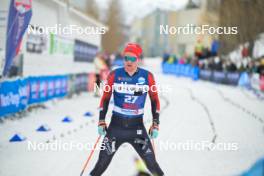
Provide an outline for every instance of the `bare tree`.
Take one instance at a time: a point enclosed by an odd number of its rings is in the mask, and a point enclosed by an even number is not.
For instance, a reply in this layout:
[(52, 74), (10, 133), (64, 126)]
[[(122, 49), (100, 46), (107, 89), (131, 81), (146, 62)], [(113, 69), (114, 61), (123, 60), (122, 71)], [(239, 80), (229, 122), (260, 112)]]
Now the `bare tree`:
[(87, 14), (95, 19), (97, 19), (98, 21), (99, 17), (99, 9), (95, 0), (87, 0), (86, 3), (86, 10), (85, 10)]
[(264, 32), (264, 25), (263, 21), (264, 11), (264, 0), (222, 0), (220, 6), (220, 17), (219, 15), (220, 20), (219, 25), (224, 26), (238, 26), (238, 35), (220, 35), (219, 38), (221, 42), (221, 46), (220, 51), (221, 53), (225, 54), (232, 50), (240, 44), (246, 42), (250, 42), (252, 48), (253, 42), (261, 32)]
[(106, 21), (106, 25), (108, 26), (109, 30), (106, 34), (103, 35), (102, 39), (102, 43), (104, 51), (111, 53), (117, 52), (122, 42), (123, 36), (122, 29), (122, 25), (121, 25), (123, 21), (122, 18), (122, 13), (119, 0), (111, 0), (110, 5), (109, 3), (108, 13)]

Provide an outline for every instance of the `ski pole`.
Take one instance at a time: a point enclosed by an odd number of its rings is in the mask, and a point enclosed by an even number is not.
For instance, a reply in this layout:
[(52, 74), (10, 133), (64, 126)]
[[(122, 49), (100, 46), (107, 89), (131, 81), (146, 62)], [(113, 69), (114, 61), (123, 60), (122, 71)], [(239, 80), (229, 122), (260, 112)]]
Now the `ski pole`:
[(92, 156), (99, 141), (101, 137), (101, 134), (97, 139), (95, 144), (94, 145), (92, 150), (88, 157), (88, 158), (85, 163), (80, 175), (81, 176), (82, 176), (90, 160)]

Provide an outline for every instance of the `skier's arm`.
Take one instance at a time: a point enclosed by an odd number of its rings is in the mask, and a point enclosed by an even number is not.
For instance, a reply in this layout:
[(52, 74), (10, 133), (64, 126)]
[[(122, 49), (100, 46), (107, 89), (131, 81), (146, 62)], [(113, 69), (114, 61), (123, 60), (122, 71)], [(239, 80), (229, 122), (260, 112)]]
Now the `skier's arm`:
[(160, 103), (158, 95), (158, 93), (154, 77), (150, 72), (148, 76), (149, 88), (149, 94), (151, 103), (151, 107), (153, 119), (153, 124), (158, 125), (159, 125), (159, 117), (160, 107)]
[(109, 75), (107, 79), (107, 83), (106, 81), (104, 92), (100, 102), (100, 108), (99, 117), (99, 121), (104, 121), (106, 116), (110, 100), (112, 93), (112, 86), (114, 82), (114, 71), (112, 71)]

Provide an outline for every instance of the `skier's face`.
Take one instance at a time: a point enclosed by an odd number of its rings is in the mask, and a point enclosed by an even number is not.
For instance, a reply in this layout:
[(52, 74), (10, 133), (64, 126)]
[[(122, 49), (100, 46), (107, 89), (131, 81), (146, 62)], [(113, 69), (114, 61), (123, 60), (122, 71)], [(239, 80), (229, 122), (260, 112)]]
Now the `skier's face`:
[(125, 57), (124, 62), (124, 66), (126, 71), (129, 72), (133, 72), (137, 70), (138, 65), (138, 61), (137, 57), (136, 59), (134, 55), (127, 53), (126, 55), (125, 53), (124, 59)]

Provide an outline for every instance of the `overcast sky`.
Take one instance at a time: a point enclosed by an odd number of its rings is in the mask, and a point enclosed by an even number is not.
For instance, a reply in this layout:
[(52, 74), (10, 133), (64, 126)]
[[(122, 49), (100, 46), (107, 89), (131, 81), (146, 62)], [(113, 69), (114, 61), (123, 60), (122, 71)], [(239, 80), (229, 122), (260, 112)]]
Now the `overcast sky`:
[[(189, 1), (187, 0), (120, 0), (121, 2), (122, 7), (125, 19), (125, 23), (128, 24), (136, 17), (140, 17), (144, 16), (152, 11), (158, 7), (162, 9), (173, 9), (177, 10), (183, 8), (186, 4)], [(106, 9), (108, 5), (109, 0), (96, 0), (98, 4), (102, 9)]]

